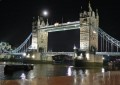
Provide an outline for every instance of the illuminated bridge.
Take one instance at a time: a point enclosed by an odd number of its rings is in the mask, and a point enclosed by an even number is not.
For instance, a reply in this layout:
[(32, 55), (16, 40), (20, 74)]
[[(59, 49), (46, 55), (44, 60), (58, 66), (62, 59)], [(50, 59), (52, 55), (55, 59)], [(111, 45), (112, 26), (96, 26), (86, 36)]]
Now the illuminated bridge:
[[(86, 56), (85, 56), (89, 62), (100, 62), (104, 61), (102, 59), (103, 55), (116, 56), (120, 56), (120, 51), (119, 53), (120, 47), (120, 41), (119, 41), (111, 36), (109, 35), (105, 32), (99, 27), (99, 16), (97, 10), (94, 12), (89, 3), (89, 12), (85, 11), (81, 13), (80, 14), (80, 21), (70, 22), (64, 23), (58, 24), (60, 23), (56, 23), (53, 25), (49, 25), (47, 21), (45, 25), (45, 23), (43, 19), (38, 17), (38, 20), (34, 20), (32, 24), (32, 32), (20, 46), (13, 50), (9, 52), (7, 52), (8, 54), (19, 55), (21, 54), (22, 56), (25, 52), (28, 56), (29, 52), (31, 54), (36, 54), (36, 59), (40, 59), (40, 57), (45, 57), (45, 56), (49, 57), (54, 55), (58, 55), (62, 54), (71, 56), (75, 57), (75, 54), (76, 54), (75, 51), (73, 52), (48, 52), (48, 33), (50, 32), (63, 31), (79, 29), (80, 31), (79, 35), (77, 36), (80, 36), (80, 43), (79, 41), (80, 48), (74, 48), (74, 50), (78, 49), (78, 50), (83, 51), (84, 51)], [(76, 55), (77, 56), (82, 56), (80, 55)], [(31, 41), (32, 38), (32, 43)]]

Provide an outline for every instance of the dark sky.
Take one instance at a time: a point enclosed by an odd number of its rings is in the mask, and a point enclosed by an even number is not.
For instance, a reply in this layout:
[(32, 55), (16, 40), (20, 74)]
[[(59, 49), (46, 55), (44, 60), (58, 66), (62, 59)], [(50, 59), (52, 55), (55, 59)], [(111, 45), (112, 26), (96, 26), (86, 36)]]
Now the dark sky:
[[(32, 21), (32, 17), (36, 17), (39, 15), (41, 15), (42, 10), (46, 9), (49, 10), (49, 14), (48, 19), (49, 17), (49, 23), (52, 24), (56, 22), (61, 22), (63, 16), (63, 22), (71, 21), (75, 21), (79, 20), (79, 16), (81, 5), (82, 5), (85, 10), (88, 10), (88, 0), (0, 0), (0, 41), (4, 41), (8, 42), (13, 45), (16, 46), (20, 45), (26, 38), (31, 32), (32, 28), (32, 24), (31, 26)], [(120, 40), (120, 34), (119, 30), (120, 28), (119, 26), (120, 22), (120, 2), (119, 4), (118, 0), (111, 0), (107, 1), (103, 0), (91, 0), (91, 3), (94, 11), (97, 8), (99, 12), (100, 20), (100, 27), (106, 32), (112, 36)]]

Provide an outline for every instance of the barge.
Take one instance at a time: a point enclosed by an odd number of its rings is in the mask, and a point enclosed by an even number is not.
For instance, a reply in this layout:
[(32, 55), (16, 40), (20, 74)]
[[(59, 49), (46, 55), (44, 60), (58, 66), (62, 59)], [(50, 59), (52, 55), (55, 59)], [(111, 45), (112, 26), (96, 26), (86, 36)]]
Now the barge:
[(11, 73), (22, 70), (24, 71), (28, 71), (33, 70), (34, 65), (32, 64), (6, 64), (4, 68), (4, 73), (5, 75), (9, 74), (13, 74)]

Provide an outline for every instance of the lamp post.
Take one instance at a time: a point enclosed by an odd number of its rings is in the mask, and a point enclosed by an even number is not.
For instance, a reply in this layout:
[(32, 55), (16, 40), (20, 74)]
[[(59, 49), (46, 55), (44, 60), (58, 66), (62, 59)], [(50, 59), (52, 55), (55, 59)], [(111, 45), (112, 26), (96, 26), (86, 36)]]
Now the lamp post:
[(76, 57), (77, 49), (77, 48), (74, 44), (73, 50), (74, 50), (73, 62), (74, 67), (76, 64), (75, 65), (76, 59), (77, 55)]

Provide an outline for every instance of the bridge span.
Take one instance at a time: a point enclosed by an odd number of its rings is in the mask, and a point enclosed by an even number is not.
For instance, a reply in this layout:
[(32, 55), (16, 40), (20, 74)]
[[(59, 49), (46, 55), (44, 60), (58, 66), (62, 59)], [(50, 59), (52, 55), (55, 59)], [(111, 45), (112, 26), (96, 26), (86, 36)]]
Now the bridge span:
[(105, 56), (103, 55), (112, 56), (120, 56), (120, 52), (96, 52), (96, 55), (98, 55)]
[(61, 55), (63, 55), (74, 56), (75, 53), (73, 52), (43, 52), (43, 55), (48, 56)]

